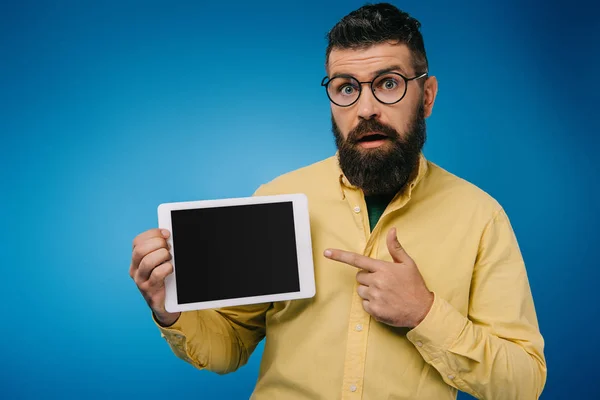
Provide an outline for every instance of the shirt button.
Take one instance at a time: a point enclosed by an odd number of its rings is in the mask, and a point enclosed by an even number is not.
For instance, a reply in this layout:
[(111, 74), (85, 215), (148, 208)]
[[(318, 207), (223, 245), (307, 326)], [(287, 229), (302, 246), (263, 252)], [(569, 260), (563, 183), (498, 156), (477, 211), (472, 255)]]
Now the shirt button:
[(349, 389), (350, 389), (351, 392), (355, 392), (357, 390), (357, 386), (355, 385), (351, 385)]
[(360, 208), (359, 206), (355, 206), (353, 209), (353, 210), (355, 213), (359, 213), (360, 212)]
[(448, 377), (448, 379), (452, 380), (456, 377), (452, 374), (450, 374), (446, 377)]
[(422, 347), (423, 345), (424, 344), (420, 341), (417, 341), (416, 344), (418, 347)]
[(359, 332), (362, 331), (363, 327), (361, 324), (357, 324), (355, 327), (355, 330)]

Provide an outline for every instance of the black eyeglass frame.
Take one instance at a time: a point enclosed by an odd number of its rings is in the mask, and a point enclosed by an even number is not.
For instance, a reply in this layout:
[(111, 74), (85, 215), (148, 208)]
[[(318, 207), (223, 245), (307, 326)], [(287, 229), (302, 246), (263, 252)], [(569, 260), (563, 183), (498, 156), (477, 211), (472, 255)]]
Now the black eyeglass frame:
[[(350, 75), (337, 75), (331, 78), (326, 76), (322, 79), (321, 86), (325, 87), (326, 93), (330, 101), (334, 104), (340, 107), (347, 107), (351, 106), (356, 103), (359, 99), (362, 93), (362, 88), (363, 84), (369, 84), (374, 97), (378, 101), (383, 104), (390, 105), (395, 104), (401, 101), (406, 95), (409, 81), (416, 80), (427, 76), (429, 72), (425, 72), (412, 78), (408, 78), (401, 74), (397, 72), (393, 72), (387, 71), (388, 72), (383, 72), (374, 77), (372, 81), (366, 81), (362, 82)], [(399, 76), (405, 81), (404, 92), (400, 98), (396, 101), (388, 103), (383, 101), (379, 99), (375, 93), (375, 87), (374, 89), (373, 84), (380, 76), (392, 74)], [(356, 99), (351, 103), (347, 105), (341, 105), (332, 100), (328, 90), (328, 86), (333, 79), (344, 77), (353, 79), (359, 83), (359, 93)]]

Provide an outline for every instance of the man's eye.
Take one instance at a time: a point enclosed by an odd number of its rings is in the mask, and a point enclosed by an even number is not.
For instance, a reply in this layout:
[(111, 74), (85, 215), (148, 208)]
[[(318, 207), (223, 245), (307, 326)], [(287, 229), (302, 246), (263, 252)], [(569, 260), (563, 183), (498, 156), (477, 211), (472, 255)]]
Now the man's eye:
[(381, 87), (386, 90), (391, 90), (395, 89), (398, 85), (396, 81), (390, 78), (383, 81)]
[(353, 95), (356, 89), (352, 86), (348, 84), (346, 84), (341, 87), (339, 91), (343, 94), (346, 95)]

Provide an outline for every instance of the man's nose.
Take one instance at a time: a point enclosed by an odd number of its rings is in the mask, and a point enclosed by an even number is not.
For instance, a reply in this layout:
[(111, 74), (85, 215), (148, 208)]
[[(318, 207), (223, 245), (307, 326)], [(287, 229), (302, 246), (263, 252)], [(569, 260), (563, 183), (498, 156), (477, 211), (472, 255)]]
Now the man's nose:
[(357, 106), (358, 106), (358, 116), (361, 118), (366, 120), (376, 118), (380, 116), (380, 107), (381, 105), (374, 95), (370, 88), (364, 88), (361, 93)]

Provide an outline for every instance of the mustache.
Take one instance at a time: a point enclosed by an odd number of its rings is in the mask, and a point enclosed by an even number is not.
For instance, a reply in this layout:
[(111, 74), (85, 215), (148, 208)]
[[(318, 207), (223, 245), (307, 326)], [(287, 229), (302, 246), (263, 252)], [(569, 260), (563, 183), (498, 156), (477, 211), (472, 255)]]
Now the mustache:
[(346, 140), (348, 142), (354, 144), (358, 143), (360, 137), (366, 134), (375, 132), (380, 133), (386, 136), (393, 141), (396, 141), (400, 139), (400, 136), (396, 130), (390, 126), (382, 123), (374, 119), (367, 120), (361, 120), (357, 126), (349, 132), (348, 136)]

